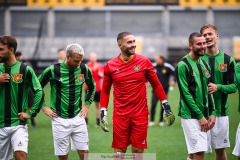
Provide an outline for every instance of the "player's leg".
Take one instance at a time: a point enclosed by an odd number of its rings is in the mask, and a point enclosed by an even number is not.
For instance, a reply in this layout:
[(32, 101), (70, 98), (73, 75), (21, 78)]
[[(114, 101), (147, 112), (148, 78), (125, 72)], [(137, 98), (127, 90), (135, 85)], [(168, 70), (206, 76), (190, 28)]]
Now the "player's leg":
[(211, 130), (211, 135), (212, 145), (215, 150), (216, 154), (216, 160), (227, 160), (227, 157), (225, 148), (226, 148), (230, 147), (229, 136), (229, 123), (228, 116), (224, 116), (220, 117), (216, 117), (216, 121), (214, 126)]
[(149, 125), (150, 127), (154, 125), (155, 112), (158, 100), (158, 99), (155, 93), (153, 91), (152, 93), (151, 107), (150, 114), (150, 120)]
[(202, 132), (201, 129), (201, 127), (198, 120), (196, 119), (184, 119), (182, 118), (181, 120), (185, 138), (187, 147), (188, 153), (190, 155), (188, 158), (195, 160), (202, 160), (204, 157), (204, 152), (208, 151), (208, 137), (206, 132)]
[(80, 158), (80, 160), (84, 160), (84, 155), (90, 152), (87, 150), (77, 150), (78, 154)]
[(9, 160), (13, 158), (13, 148), (11, 142), (11, 132), (10, 128), (12, 127), (7, 127), (3, 128), (0, 128), (0, 137), (1, 141), (0, 146), (0, 159), (3, 160)]
[(101, 92), (99, 91), (100, 92), (96, 92), (94, 98), (96, 109), (96, 127), (99, 127), (100, 125), (100, 96)]
[(227, 160), (227, 157), (225, 148), (220, 148), (222, 149), (215, 149), (216, 155), (216, 160)]
[(84, 154), (88, 153), (89, 151), (89, 142), (87, 126), (85, 121), (84, 118), (83, 118), (78, 115), (71, 119), (72, 130), (71, 137), (71, 149), (73, 150), (77, 150), (80, 160), (84, 160)]
[(238, 156), (238, 159), (240, 160), (240, 124), (239, 124), (237, 129), (236, 136), (235, 145), (234, 149), (232, 153), (233, 155)]
[(194, 153), (193, 156), (193, 160), (204, 160), (204, 152), (196, 152), (198, 153)]
[(127, 148), (130, 143), (130, 120), (129, 118), (113, 116), (113, 135), (112, 148), (114, 148), (114, 153), (117, 155), (121, 154), (126, 153)]
[(60, 117), (56, 118), (55, 117), (52, 121), (52, 127), (54, 143), (54, 152), (57, 157), (58, 155), (59, 160), (66, 160), (68, 159), (69, 145), (69, 137), (71, 133), (71, 125), (68, 120), (70, 119), (64, 119)]
[(132, 151), (134, 158), (134, 159), (139, 160), (143, 160), (143, 153), (145, 148), (146, 150), (147, 146), (147, 138), (148, 120), (148, 116), (146, 115), (141, 116), (132, 118), (131, 119), (131, 136), (130, 136), (132, 147)]
[(13, 127), (11, 139), (11, 141), (13, 148), (14, 152), (14, 156), (16, 160), (25, 160), (27, 159), (28, 145), (28, 129), (26, 125), (25, 126), (21, 125)]

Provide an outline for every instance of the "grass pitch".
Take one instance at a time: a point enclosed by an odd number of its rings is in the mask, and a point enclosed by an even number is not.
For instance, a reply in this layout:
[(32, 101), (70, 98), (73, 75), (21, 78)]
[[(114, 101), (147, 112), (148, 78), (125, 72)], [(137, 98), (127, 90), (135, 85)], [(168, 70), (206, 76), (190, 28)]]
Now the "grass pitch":
[[(182, 128), (181, 126), (180, 117), (177, 116), (177, 108), (179, 100), (179, 93), (176, 85), (173, 91), (170, 91), (168, 96), (169, 102), (176, 117), (176, 121), (172, 126), (168, 127), (167, 126), (161, 127), (158, 126), (160, 105), (158, 101), (158, 107), (157, 107), (155, 119), (156, 125), (148, 129), (148, 148), (144, 153), (156, 153), (157, 157), (157, 160), (186, 160), (187, 154), (187, 150), (184, 137)], [(59, 159), (54, 155), (53, 139), (51, 125), (51, 120), (41, 111), (36, 118), (37, 128), (32, 128), (29, 124), (29, 149), (28, 160), (55, 160)], [(108, 133), (103, 132), (101, 128), (95, 128), (95, 108), (94, 104), (91, 105), (89, 119), (89, 137), (90, 153), (112, 153), (113, 149), (111, 148), (112, 136), (112, 124), (111, 120), (112, 114), (112, 95), (111, 97), (109, 105), (108, 117), (108, 121), (110, 125), (110, 132)], [(229, 117), (230, 121), (230, 135), (231, 147), (227, 149), (228, 160), (237, 160), (237, 157), (233, 156), (232, 153), (235, 142), (235, 137), (236, 131), (240, 118), (237, 108), (238, 106), (238, 97), (237, 93), (229, 95), (230, 115)], [(45, 90), (45, 99), (48, 105), (49, 104), (50, 94), (50, 87), (46, 85)], [(77, 160), (78, 156), (76, 152), (70, 151), (69, 154), (69, 160)], [(209, 154), (205, 154), (205, 160), (215, 160), (215, 152)], [(149, 106), (150, 106), (151, 94), (152, 88), (148, 87)], [(132, 151), (129, 145), (128, 152)]]

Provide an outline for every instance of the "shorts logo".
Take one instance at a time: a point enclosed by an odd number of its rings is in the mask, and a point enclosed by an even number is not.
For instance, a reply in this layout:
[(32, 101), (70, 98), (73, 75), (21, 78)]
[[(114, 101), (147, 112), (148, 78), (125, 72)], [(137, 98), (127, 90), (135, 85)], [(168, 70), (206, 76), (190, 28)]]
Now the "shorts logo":
[(220, 72), (227, 72), (227, 66), (229, 65), (225, 64), (219, 64), (218, 69)]
[(80, 82), (84, 82), (85, 81), (84, 74), (78, 74), (78, 81)]
[(140, 66), (136, 65), (135, 64), (134, 69), (136, 72), (140, 70)]
[(205, 76), (208, 78), (212, 77), (211, 76), (208, 70), (206, 68), (205, 72)]
[(166, 69), (162, 69), (162, 73), (165, 74), (166, 74)]
[(116, 71), (116, 73), (119, 73), (120, 72), (118, 68)]
[(23, 146), (22, 142), (20, 141), (18, 145), (19, 146)]
[(14, 76), (13, 80), (15, 83), (19, 83), (23, 82), (23, 77), (22, 79), (23, 74), (14, 74)]
[(142, 143), (143, 144), (147, 143), (146, 142), (145, 139)]
[(224, 139), (224, 143), (227, 143), (229, 141), (226, 139)]

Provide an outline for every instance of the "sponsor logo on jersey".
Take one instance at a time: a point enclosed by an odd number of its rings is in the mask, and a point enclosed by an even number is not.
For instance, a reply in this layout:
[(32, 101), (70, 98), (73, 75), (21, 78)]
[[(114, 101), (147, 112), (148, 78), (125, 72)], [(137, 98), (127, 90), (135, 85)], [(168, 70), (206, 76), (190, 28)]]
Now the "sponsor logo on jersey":
[(135, 64), (134, 69), (136, 72), (140, 70), (140, 66), (136, 65)]
[(15, 83), (19, 83), (23, 82), (23, 77), (22, 79), (23, 75), (24, 74), (14, 74), (14, 76), (13, 80)]
[(211, 76), (208, 70), (206, 68), (205, 72), (205, 76), (208, 78), (212, 77)]
[(166, 74), (166, 69), (162, 69), (162, 73), (165, 74)]
[(85, 81), (84, 74), (78, 74), (78, 81), (80, 82), (84, 82)]
[(227, 72), (227, 64), (219, 64), (218, 70), (221, 72)]

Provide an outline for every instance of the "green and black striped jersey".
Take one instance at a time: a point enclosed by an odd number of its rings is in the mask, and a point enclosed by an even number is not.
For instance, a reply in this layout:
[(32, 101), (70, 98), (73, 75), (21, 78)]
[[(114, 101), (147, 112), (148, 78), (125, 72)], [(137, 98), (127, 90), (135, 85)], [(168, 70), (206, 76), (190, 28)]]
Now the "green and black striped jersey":
[[(237, 63), (235, 69), (235, 83), (238, 89), (238, 93), (239, 99), (240, 101), (240, 63)], [(239, 101), (238, 108), (238, 112), (240, 112), (240, 103)]]
[(207, 118), (211, 115), (215, 115), (215, 108), (213, 100), (213, 96), (208, 94), (208, 89), (207, 87), (210, 76), (211, 77), (209, 69), (210, 69), (206, 62), (200, 59), (197, 61), (192, 60), (189, 55), (184, 56), (183, 58), (178, 64), (175, 71), (179, 89), (180, 93), (179, 112), (179, 116), (185, 119), (189, 119), (191, 118), (196, 119), (200, 119), (204, 117)]
[[(64, 62), (56, 64), (50, 66), (44, 70), (42, 74), (39, 76), (39, 80), (43, 88), (49, 81), (50, 83), (51, 89), (50, 108), (57, 113), (59, 117), (66, 118), (72, 118), (77, 115), (80, 111), (82, 107), (82, 88), (84, 83), (86, 83), (88, 87), (88, 89), (85, 98), (85, 104), (90, 106), (93, 100), (93, 99), (95, 92), (95, 83), (92, 77), (91, 71), (89, 69), (86, 65), (82, 63), (77, 69), (71, 69), (66, 66)], [(44, 106), (46, 106), (45, 101), (43, 105)]]
[(0, 74), (7, 73), (10, 75), (10, 81), (7, 83), (0, 83), (0, 119), (0, 128), (21, 125), (25, 125), (27, 121), (21, 121), (18, 115), (18, 113), (22, 112), (26, 112), (28, 108), (28, 95), (31, 88), (33, 95), (34, 93), (34, 102), (32, 108), (29, 113), (30, 118), (31, 117), (35, 117), (38, 112), (40, 111), (43, 101), (44, 98), (42, 88), (39, 82), (37, 77), (31, 67), (25, 65), (17, 61), (16, 63), (11, 66), (6, 66), (3, 64), (0, 65)]
[(236, 86), (234, 82), (234, 76), (235, 66), (236, 64), (234, 59), (228, 55), (221, 51), (220, 50), (218, 54), (214, 56), (210, 56), (206, 54), (201, 58), (206, 61), (209, 65), (211, 69), (211, 75), (210, 82), (216, 84), (218, 88), (217, 92), (213, 93), (214, 100), (216, 108), (216, 116), (226, 116), (229, 114), (228, 95), (228, 94), (236, 92), (237, 87)]

